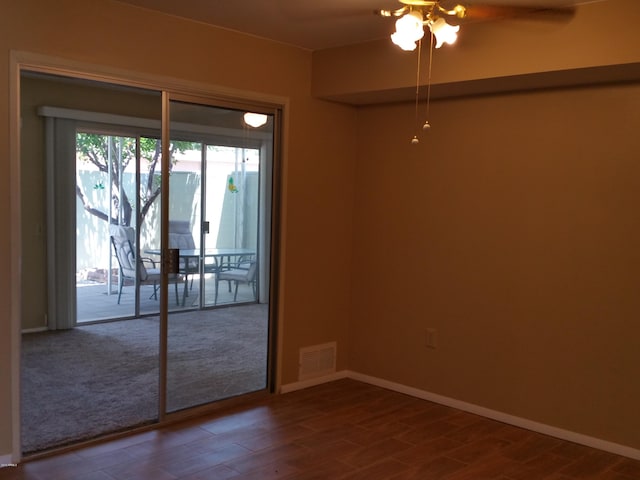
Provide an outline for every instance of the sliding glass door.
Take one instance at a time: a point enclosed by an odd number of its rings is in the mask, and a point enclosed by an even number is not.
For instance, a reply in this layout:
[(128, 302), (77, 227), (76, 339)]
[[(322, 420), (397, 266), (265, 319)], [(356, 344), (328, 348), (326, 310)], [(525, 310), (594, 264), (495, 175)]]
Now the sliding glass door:
[[(145, 424), (159, 422), (178, 411), (251, 392), (266, 391), (268, 384), (271, 306), (272, 211), (276, 107), (234, 104), (111, 83), (24, 71), (21, 76), (23, 190), (22, 207), (24, 267), (22, 360), (22, 424), (23, 452), (30, 453)], [(264, 124), (250, 126), (244, 114), (260, 112)]]

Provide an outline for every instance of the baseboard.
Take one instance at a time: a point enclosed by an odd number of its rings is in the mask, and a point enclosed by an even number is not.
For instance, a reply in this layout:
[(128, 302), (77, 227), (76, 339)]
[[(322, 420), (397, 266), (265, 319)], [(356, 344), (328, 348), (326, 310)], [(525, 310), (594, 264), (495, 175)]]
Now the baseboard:
[(25, 329), (21, 330), (21, 334), (37, 333), (42, 332), (48, 331), (48, 328), (46, 327), (36, 327), (38, 328)]
[(342, 371), (329, 376), (320, 377), (316, 379), (284, 385), (281, 388), (281, 394), (329, 382), (337, 379), (348, 378), (384, 388), (411, 396), (454, 408), (539, 433), (629, 458), (640, 460), (640, 450), (634, 448), (563, 429), (487, 408), (459, 400), (382, 379), (352, 371)]
[(444, 396), (370, 376), (349, 371), (345, 376), (349, 378), (395, 391), (475, 414), (498, 421), (557, 438), (634, 459), (640, 460), (640, 450), (582, 434), (566, 430), (530, 420)]
[(347, 378), (349, 371), (339, 371), (332, 374), (306, 380), (283, 385), (280, 388), (280, 393), (287, 393), (319, 385), (340, 379)]

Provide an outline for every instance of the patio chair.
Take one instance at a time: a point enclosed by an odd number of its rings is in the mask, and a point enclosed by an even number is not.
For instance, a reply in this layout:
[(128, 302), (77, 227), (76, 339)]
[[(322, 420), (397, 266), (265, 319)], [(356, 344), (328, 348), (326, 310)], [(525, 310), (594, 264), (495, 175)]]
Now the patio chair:
[(191, 250), (195, 250), (196, 247), (189, 221), (175, 220), (169, 220), (169, 248), (173, 248)]
[[(157, 292), (159, 288), (161, 277), (161, 273), (160, 269), (156, 267), (156, 262), (149, 258), (140, 257), (136, 262), (135, 250), (132, 245), (135, 241), (135, 230), (131, 227), (115, 225), (110, 225), (111, 241), (119, 266), (118, 304), (120, 304), (122, 290), (125, 280), (138, 281), (140, 285), (153, 285), (153, 293), (150, 298), (158, 299)], [(178, 289), (178, 284), (181, 280), (181, 275), (170, 274), (169, 277), (169, 282), (175, 284), (176, 303), (180, 304)], [(186, 279), (185, 282), (185, 290), (184, 297), (186, 297)], [(150, 265), (150, 269), (144, 264)]]
[(214, 304), (217, 304), (219, 288), (219, 283), (222, 281), (235, 282), (234, 303), (237, 299), (238, 289), (240, 283), (246, 283), (252, 285), (254, 299), (256, 298), (257, 292), (256, 278), (257, 268), (257, 261), (253, 258), (246, 259), (241, 259), (234, 265), (220, 269), (216, 275), (215, 280), (215, 293)]

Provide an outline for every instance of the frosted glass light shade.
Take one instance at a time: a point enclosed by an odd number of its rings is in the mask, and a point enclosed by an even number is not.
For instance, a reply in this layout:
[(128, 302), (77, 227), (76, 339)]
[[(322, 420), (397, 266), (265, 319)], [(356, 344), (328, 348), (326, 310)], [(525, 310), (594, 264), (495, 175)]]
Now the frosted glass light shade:
[(410, 51), (416, 49), (416, 42), (424, 36), (423, 19), (421, 12), (417, 11), (411, 11), (397, 20), (396, 23), (396, 32), (391, 35), (392, 42), (404, 50)]
[(443, 43), (452, 44), (457, 40), (457, 33), (461, 27), (457, 26), (450, 25), (442, 18), (437, 18), (436, 20), (429, 23), (429, 26), (432, 32), (436, 39), (436, 43), (435, 48), (440, 48)]

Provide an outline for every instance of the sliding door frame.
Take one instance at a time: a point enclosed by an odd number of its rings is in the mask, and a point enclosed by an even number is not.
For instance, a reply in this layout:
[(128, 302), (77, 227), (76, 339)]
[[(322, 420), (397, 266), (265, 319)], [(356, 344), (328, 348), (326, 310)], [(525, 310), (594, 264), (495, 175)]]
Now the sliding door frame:
[[(34, 72), (158, 91), (162, 93), (162, 171), (166, 173), (169, 160), (164, 153), (169, 151), (169, 101), (184, 99), (218, 107), (247, 108), (259, 113), (268, 113), (274, 115), (272, 182), (270, 240), (269, 307), (267, 374), (266, 391), (273, 394), (278, 390), (280, 364), (278, 352), (280, 343), (277, 334), (281, 322), (279, 301), (280, 242), (281, 222), (281, 180), (284, 151), (283, 142), (286, 131), (284, 120), (290, 101), (285, 97), (265, 95), (217, 86), (112, 69), (28, 52), (12, 51), (10, 61), (10, 113), (9, 130), (10, 174), (12, 211), (11, 220), (11, 320), (11, 400), (13, 404), (11, 415), (12, 445), (12, 461), (18, 462), (22, 459), (20, 421), (20, 371), (22, 282), (21, 259), (23, 254), (21, 232), (22, 228), (20, 134), (20, 80), (22, 72)], [(160, 308), (161, 327), (160, 338), (160, 386), (158, 411), (159, 419), (152, 429), (180, 418), (217, 408), (215, 404), (169, 414), (166, 413), (166, 386), (168, 295), (167, 269), (163, 260), (161, 272), (163, 278)], [(161, 210), (162, 225), (161, 242), (163, 252), (168, 244), (168, 208), (163, 206)], [(168, 175), (162, 174), (162, 191), (168, 193)]]

